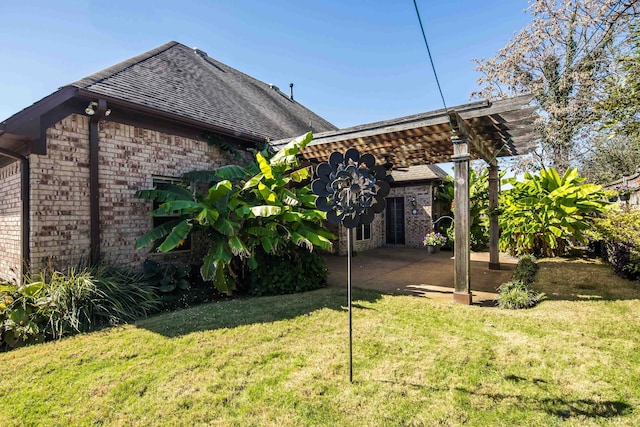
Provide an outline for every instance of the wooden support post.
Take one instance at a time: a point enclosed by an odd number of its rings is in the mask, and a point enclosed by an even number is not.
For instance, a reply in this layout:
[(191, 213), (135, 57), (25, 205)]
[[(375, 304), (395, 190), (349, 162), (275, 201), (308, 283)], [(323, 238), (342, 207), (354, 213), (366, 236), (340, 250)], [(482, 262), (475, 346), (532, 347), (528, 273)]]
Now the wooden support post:
[(463, 304), (471, 304), (472, 300), (470, 285), (470, 230), (469, 175), (469, 146), (467, 141), (454, 136), (452, 137), (453, 147), (453, 153), (452, 160), (454, 163), (454, 197), (455, 203), (454, 214), (455, 232), (454, 253), (455, 257), (454, 264), (454, 301)]
[(499, 168), (497, 164), (491, 164), (488, 168), (489, 201), (489, 217), (490, 221), (489, 230), (489, 249), (490, 253), (489, 268), (491, 270), (500, 270), (500, 263), (498, 246), (499, 238), (498, 210), (499, 204), (498, 200), (499, 190)]

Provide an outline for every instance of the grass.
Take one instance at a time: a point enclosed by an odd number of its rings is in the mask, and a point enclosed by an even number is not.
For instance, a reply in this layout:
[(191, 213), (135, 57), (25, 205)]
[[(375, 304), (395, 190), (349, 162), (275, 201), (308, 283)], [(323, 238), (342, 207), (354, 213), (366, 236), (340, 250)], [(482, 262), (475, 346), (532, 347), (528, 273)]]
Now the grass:
[(154, 317), (141, 322), (1, 354), (0, 425), (106, 425), (333, 426), (402, 426), (441, 425), (502, 426), (525, 425), (539, 426), (640, 425), (640, 285), (614, 277), (606, 266), (584, 261), (541, 260), (535, 287), (550, 298), (531, 310), (508, 311), (495, 308), (457, 305), (408, 296), (390, 296), (368, 291), (354, 292), (354, 384), (348, 382), (346, 291), (334, 287), (298, 295), (218, 302)]

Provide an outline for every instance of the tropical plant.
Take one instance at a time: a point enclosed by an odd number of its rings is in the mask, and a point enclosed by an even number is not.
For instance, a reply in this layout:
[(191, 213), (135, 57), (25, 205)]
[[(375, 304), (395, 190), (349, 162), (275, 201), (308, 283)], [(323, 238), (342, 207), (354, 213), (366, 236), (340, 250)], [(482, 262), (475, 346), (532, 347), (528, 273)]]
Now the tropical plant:
[[(286, 248), (289, 243), (305, 247), (310, 251), (315, 247), (330, 249), (333, 235), (326, 231), (322, 224), (325, 217), (315, 206), (316, 197), (310, 190), (308, 182), (312, 175), (311, 167), (301, 167), (296, 155), (312, 140), (312, 134), (308, 133), (293, 140), (274, 155), (265, 150), (256, 153), (254, 162), (245, 168), (237, 165), (227, 165), (211, 171), (194, 171), (183, 176), (185, 183), (190, 184), (192, 189), (174, 185), (162, 190), (155, 189), (138, 191), (135, 196), (162, 203), (152, 214), (157, 216), (176, 215), (176, 219), (153, 229), (137, 240), (136, 247), (140, 248), (160, 242), (157, 251), (166, 252), (180, 245), (193, 230), (201, 229), (208, 239), (209, 247), (202, 264), (201, 273), (204, 280), (211, 281), (219, 291), (230, 294), (236, 289), (237, 274), (245, 265), (254, 270), (257, 266), (254, 248), (259, 247), (266, 253), (274, 254)], [(196, 185), (199, 181), (213, 183), (206, 193), (197, 192)]]
[(500, 238), (500, 250), (507, 250), (514, 255), (533, 254), (540, 256), (555, 256), (563, 254), (572, 239), (586, 244), (587, 240), (584, 233), (590, 226), (594, 216), (605, 213), (609, 206), (605, 193), (600, 186), (593, 184), (584, 184), (584, 178), (580, 177), (576, 169), (569, 169), (562, 177), (552, 168), (534, 175), (526, 173), (522, 182), (512, 177), (504, 181), (513, 187), (501, 193), (501, 202), (502, 212), (499, 218), (502, 232)]
[[(488, 171), (485, 169), (479, 173), (471, 168), (469, 177), (470, 183), (470, 216), (471, 220), (470, 229), (470, 248), (475, 251), (486, 248), (489, 238), (488, 234), (489, 222), (488, 209), (489, 201), (488, 178)], [(439, 187), (436, 197), (436, 201), (442, 205), (450, 208), (448, 214), (453, 215), (454, 206), (455, 202), (454, 197), (454, 183), (452, 178), (448, 176), (446, 180)], [(455, 236), (454, 227), (453, 222), (444, 232), (448, 238), (448, 243), (452, 243)]]

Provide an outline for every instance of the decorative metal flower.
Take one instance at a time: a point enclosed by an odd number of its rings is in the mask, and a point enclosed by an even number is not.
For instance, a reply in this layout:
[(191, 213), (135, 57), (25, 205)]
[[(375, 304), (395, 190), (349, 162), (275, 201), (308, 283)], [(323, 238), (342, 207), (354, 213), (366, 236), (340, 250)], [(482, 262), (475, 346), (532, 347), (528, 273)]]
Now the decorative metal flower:
[(342, 223), (346, 228), (353, 228), (359, 225), (371, 223), (375, 214), (383, 211), (385, 207), (384, 199), (389, 193), (390, 189), (389, 182), (391, 178), (387, 176), (385, 168), (380, 165), (376, 166), (374, 156), (366, 153), (361, 156), (357, 149), (351, 148), (343, 155), (339, 152), (332, 153), (329, 158), (329, 162), (321, 163), (316, 170), (317, 179), (312, 182), (312, 191), (319, 196), (316, 202), (316, 208), (327, 213), (327, 222), (334, 224)]

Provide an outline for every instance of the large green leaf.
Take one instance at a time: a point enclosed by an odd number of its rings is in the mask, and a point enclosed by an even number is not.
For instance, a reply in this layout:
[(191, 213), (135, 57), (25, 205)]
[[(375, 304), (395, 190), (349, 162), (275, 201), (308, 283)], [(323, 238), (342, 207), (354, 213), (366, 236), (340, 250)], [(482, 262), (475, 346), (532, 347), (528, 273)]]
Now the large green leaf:
[(207, 226), (213, 224), (218, 219), (219, 215), (217, 211), (207, 208), (203, 208), (197, 215), (195, 218), (198, 223), (203, 226)]
[(213, 226), (216, 230), (225, 235), (230, 236), (236, 234), (239, 228), (240, 228), (240, 224), (230, 220), (223, 218), (219, 218), (214, 224)]
[(231, 252), (229, 251), (225, 242), (221, 240), (213, 242), (203, 260), (203, 264), (201, 267), (201, 275), (204, 280), (212, 280), (216, 267), (219, 263), (228, 264), (232, 258)]
[(222, 179), (226, 179), (218, 176), (215, 170), (211, 171), (207, 170), (198, 170), (196, 171), (191, 171), (186, 173), (182, 175), (182, 179), (188, 182), (203, 182), (207, 183), (214, 182), (218, 182)]
[(261, 196), (265, 202), (270, 203), (276, 203), (277, 199), (277, 195), (272, 191), (265, 185), (263, 183), (259, 183), (258, 187), (258, 191)]
[(216, 267), (213, 279), (213, 284), (219, 291), (229, 295), (236, 289), (235, 284), (233, 280), (229, 275), (227, 271), (227, 263), (219, 263)]
[(249, 172), (244, 168), (237, 165), (227, 165), (218, 168), (214, 171), (217, 176), (225, 180), (243, 180), (249, 178)]
[(256, 159), (258, 163), (260, 170), (266, 179), (274, 179), (274, 177), (272, 169), (269, 163), (261, 154), (262, 153), (257, 153), (256, 155)]
[(219, 201), (229, 193), (232, 189), (232, 183), (228, 180), (224, 180), (217, 183), (209, 189), (206, 199), (208, 203), (213, 204)]
[(262, 205), (260, 206), (255, 206), (250, 208), (251, 212), (257, 217), (268, 217), (278, 215), (282, 212), (282, 208), (278, 206), (268, 205)]
[(291, 163), (295, 157), (306, 145), (312, 141), (313, 137), (312, 133), (309, 132), (296, 138), (290, 142), (283, 147), (271, 158), (270, 163), (273, 166), (284, 164)]
[(171, 232), (166, 238), (162, 244), (158, 247), (158, 251), (163, 252), (167, 252), (173, 249), (182, 245), (189, 234), (192, 228), (192, 224), (187, 220), (183, 220), (174, 227)]
[(154, 228), (136, 240), (135, 248), (140, 249), (147, 246), (152, 244), (158, 240), (168, 235), (173, 229), (177, 225), (181, 222), (187, 220), (181, 219), (177, 219), (175, 220), (166, 222)]
[(135, 196), (137, 198), (150, 200), (162, 203), (162, 202), (174, 200), (192, 200), (193, 198), (192, 193), (187, 189), (183, 187), (171, 184), (167, 184), (164, 189), (148, 189), (136, 191)]
[(189, 200), (175, 200), (171, 201), (168, 201), (164, 203), (157, 209), (153, 212), (153, 216), (172, 216), (182, 214), (183, 212), (186, 213), (199, 211), (203, 207), (200, 203)]
[(233, 255), (242, 258), (247, 258), (251, 253), (247, 247), (244, 244), (241, 239), (236, 236), (231, 236), (228, 240), (229, 247)]

